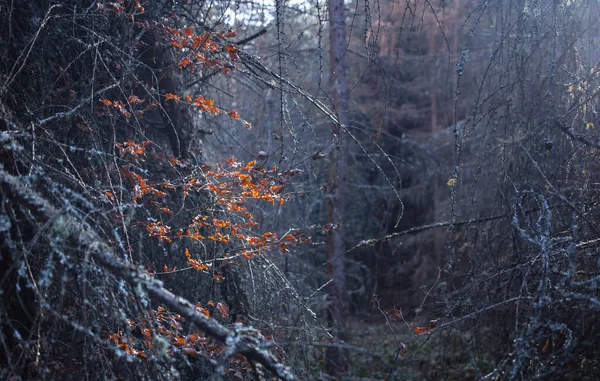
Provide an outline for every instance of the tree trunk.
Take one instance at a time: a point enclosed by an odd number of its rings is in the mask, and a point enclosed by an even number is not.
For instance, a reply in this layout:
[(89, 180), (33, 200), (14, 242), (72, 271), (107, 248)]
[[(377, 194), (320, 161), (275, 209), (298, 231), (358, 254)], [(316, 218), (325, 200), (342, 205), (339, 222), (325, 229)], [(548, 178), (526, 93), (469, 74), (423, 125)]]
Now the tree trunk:
[[(328, 183), (328, 194), (326, 199), (328, 214), (329, 227), (327, 241), (328, 277), (333, 280), (328, 287), (330, 302), (328, 314), (329, 322), (332, 328), (332, 334), (339, 340), (345, 340), (345, 315), (347, 311), (346, 303), (344, 259), (345, 254), (343, 212), (345, 206), (344, 187), (346, 173), (348, 150), (344, 129), (348, 127), (348, 91), (346, 49), (347, 40), (346, 36), (344, 0), (330, 0), (329, 5), (330, 32), (331, 90), (334, 107), (340, 123), (332, 126), (333, 137), (336, 142), (335, 147), (330, 156), (330, 169)], [(347, 368), (347, 361), (344, 351), (339, 348), (329, 347), (326, 353), (326, 366), (331, 375), (339, 377), (343, 375)]]

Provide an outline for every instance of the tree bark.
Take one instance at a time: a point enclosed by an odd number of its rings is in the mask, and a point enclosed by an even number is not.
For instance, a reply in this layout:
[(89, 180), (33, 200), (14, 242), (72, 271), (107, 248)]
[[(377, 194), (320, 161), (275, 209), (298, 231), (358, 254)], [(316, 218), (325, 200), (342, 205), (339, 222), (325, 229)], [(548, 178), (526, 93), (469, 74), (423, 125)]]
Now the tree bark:
[[(333, 280), (328, 287), (330, 302), (328, 316), (333, 335), (341, 341), (345, 340), (345, 316), (347, 309), (345, 286), (345, 279), (344, 258), (345, 254), (343, 212), (345, 205), (345, 191), (344, 186), (347, 168), (348, 147), (345, 137), (345, 130), (348, 126), (348, 88), (346, 50), (347, 43), (345, 19), (344, 0), (330, 0), (329, 5), (330, 33), (330, 60), (331, 70), (330, 74), (332, 98), (334, 103), (334, 109), (338, 116), (339, 124), (335, 123), (332, 126), (333, 137), (336, 143), (335, 148), (330, 155), (330, 168), (326, 200), (327, 206), (329, 227), (327, 241), (328, 277)], [(328, 372), (332, 375), (338, 377), (342, 376), (348, 368), (345, 351), (337, 347), (329, 347), (326, 353), (326, 364)]]

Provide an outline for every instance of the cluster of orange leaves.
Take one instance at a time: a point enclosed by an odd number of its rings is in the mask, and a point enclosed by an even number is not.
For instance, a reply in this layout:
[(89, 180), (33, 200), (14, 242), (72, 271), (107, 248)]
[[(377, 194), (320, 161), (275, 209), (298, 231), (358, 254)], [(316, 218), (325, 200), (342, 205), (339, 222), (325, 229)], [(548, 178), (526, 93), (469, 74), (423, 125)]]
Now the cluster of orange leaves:
[[(185, 318), (177, 314), (168, 313), (164, 308), (159, 306), (156, 310), (152, 309), (149, 312), (151, 320), (155, 324), (152, 330), (145, 321), (139, 324), (129, 319), (127, 333), (121, 330), (108, 336), (108, 340), (116, 345), (128, 355), (143, 358), (148, 358), (148, 352), (154, 347), (157, 334), (171, 345), (166, 352), (171, 355), (177, 350), (187, 356), (195, 358), (201, 357), (210, 358), (218, 358), (223, 348), (208, 337), (201, 336), (197, 333), (185, 334), (184, 326)], [(197, 311), (208, 317), (211, 315), (208, 308), (215, 308), (224, 320), (229, 320), (229, 308), (222, 303), (215, 303), (209, 300), (205, 309), (199, 302), (196, 306)], [(237, 358), (232, 361), (233, 368), (229, 371), (247, 370), (244, 358)]]
[(113, 102), (107, 99), (102, 99), (99, 101), (105, 105), (105, 106), (109, 107), (113, 107), (117, 109), (125, 118), (131, 118), (132, 115), (127, 109), (123, 103), (119, 101), (115, 101)]
[[(193, 98), (187, 94), (184, 99), (188, 104), (196, 108), (198, 111), (214, 115), (226, 114), (233, 119), (241, 121), (244, 127), (248, 129), (252, 128), (252, 124), (242, 118), (237, 111), (233, 110), (227, 112), (216, 107), (214, 100), (208, 99), (201, 95)], [(100, 99), (99, 101), (106, 106), (114, 108), (120, 112), (127, 120), (133, 116), (133, 112), (130, 111), (123, 102), (116, 100), (115, 102), (108, 99)], [(166, 93), (164, 96), (165, 101), (182, 102), (182, 96), (171, 93)], [(145, 111), (148, 111), (159, 104), (155, 103), (150, 103), (146, 108), (134, 111), (135, 115), (139, 118), (143, 117)], [(130, 95), (127, 102), (131, 105), (138, 105), (146, 101), (134, 95)]]
[[(142, 118), (145, 112), (150, 110), (159, 104), (153, 102), (149, 104), (143, 109), (136, 110), (132, 112), (131, 110), (127, 108), (123, 102), (116, 100), (117, 101), (112, 101), (108, 99), (100, 99), (99, 101), (103, 104), (108, 107), (112, 107), (118, 110), (124, 117), (128, 119), (132, 117), (134, 112), (138, 118)], [(130, 95), (127, 99), (127, 103), (131, 106), (140, 105), (144, 103), (146, 99), (141, 99), (135, 95)]]
[[(281, 194), (284, 185), (267, 176), (269, 171), (256, 167), (255, 160), (243, 166), (231, 158), (226, 164), (228, 169), (220, 165), (215, 172), (209, 172), (203, 179), (191, 178), (182, 185), (175, 186), (166, 179), (157, 184), (130, 170), (127, 165), (121, 166), (120, 174), (132, 184), (132, 205), (141, 200), (145, 203), (154, 204), (167, 195), (166, 191), (181, 188), (186, 196), (192, 191), (206, 191), (212, 193), (217, 203), (223, 206), (230, 218), (219, 219), (200, 215), (196, 216), (186, 229), (176, 229), (176, 233), (161, 220), (152, 219), (143, 225), (150, 236), (165, 242), (171, 242), (175, 239), (211, 240), (228, 244), (234, 239), (241, 244), (239, 255), (249, 258), (259, 254), (261, 249), (276, 244), (282, 252), (288, 252), (287, 246), (293, 243), (306, 242), (308, 238), (300, 237), (300, 233), (288, 234), (279, 239), (275, 233), (270, 232), (259, 234), (252, 232), (252, 228), (258, 225), (244, 204), (249, 200), (264, 200), (282, 205), (285, 201)], [(171, 354), (177, 351), (191, 357), (217, 358), (223, 348), (209, 338), (194, 334), (184, 334), (182, 323), (185, 319), (179, 315), (167, 313), (163, 307), (149, 311), (152, 327), (147, 326), (146, 320), (140, 324), (130, 321), (128, 328), (109, 335), (109, 340), (129, 355), (146, 359), (158, 335), (172, 344), (167, 352)], [(234, 68), (232, 61), (238, 61), (239, 48), (226, 40), (236, 36), (234, 31), (205, 31), (197, 35), (192, 28), (176, 29), (161, 25), (157, 25), (166, 32), (171, 46), (186, 55), (179, 61), (179, 69), (216, 68), (226, 73)], [(102, 105), (118, 110), (125, 118), (140, 117), (158, 103), (150, 103), (143, 109), (133, 110), (135, 105), (141, 105), (146, 101), (132, 94), (126, 102), (101, 99)], [(119, 0), (112, 2), (97, 2), (100, 11), (124, 14), (133, 22), (135, 16), (145, 11), (138, 0)], [(215, 106), (214, 101), (200, 96), (193, 98), (186, 94), (185, 101), (201, 112), (217, 115), (226, 114), (233, 119), (241, 121), (249, 130), (252, 126), (234, 110), (224, 111)], [(115, 144), (121, 157), (139, 158), (145, 155), (150, 141), (138, 143), (130, 141)], [(196, 310), (210, 318), (210, 309), (215, 309), (223, 319), (229, 320), (229, 309), (223, 304), (209, 301), (206, 309), (197, 303)], [(236, 366), (229, 370), (235, 378), (244, 379), (240, 372), (252, 370), (244, 357), (238, 356), (231, 361)], [(190, 266), (202, 271), (208, 270), (212, 265), (193, 258), (187, 247), (184, 253)], [(182, 96), (168, 93), (163, 95), (166, 102), (182, 102)], [(216, 281), (223, 281), (223, 277), (217, 270), (212, 278)], [(104, 190), (103, 194), (111, 200), (116, 198), (112, 192)], [(169, 161), (172, 167), (183, 163), (172, 157)], [(162, 207), (161, 212), (173, 214), (168, 208)], [(207, 237), (201, 236), (201, 232), (208, 231)], [(170, 270), (165, 265), (165, 273)]]
[[(256, 161), (250, 161), (244, 165), (230, 157), (224, 165), (218, 164), (214, 171), (208, 166), (201, 167), (208, 172), (201, 178), (191, 177), (180, 186), (186, 197), (193, 191), (203, 191), (209, 193), (216, 204), (221, 205), (228, 218), (215, 218), (201, 214), (194, 216), (186, 228), (174, 229), (160, 220), (152, 219), (143, 224), (149, 236), (168, 243), (176, 239), (188, 239), (192, 242), (208, 240), (225, 244), (235, 244), (231, 250), (232, 256), (241, 256), (249, 259), (260, 254), (262, 250), (277, 247), (283, 253), (288, 253), (290, 246), (309, 242), (310, 238), (300, 231), (289, 232), (280, 238), (275, 232), (257, 233), (252, 229), (258, 225), (247, 205), (249, 201), (260, 200), (279, 205), (285, 204), (285, 198), (282, 194), (285, 183), (280, 177), (282, 173), (277, 174), (275, 166), (269, 170), (257, 165)], [(178, 188), (167, 180), (157, 183), (149, 180), (123, 166), (120, 173), (132, 184), (132, 203), (135, 204), (142, 199), (145, 204), (158, 205), (157, 209), (166, 214), (174, 214), (168, 207), (160, 207), (157, 201), (165, 198), (168, 190), (174, 190)], [(137, 158), (145, 154), (145, 147), (149, 145), (150, 141), (139, 143), (129, 141), (116, 144), (121, 156)], [(192, 257), (191, 251), (187, 248), (184, 251), (189, 266), (204, 272), (212, 266)], [(115, 196), (106, 190), (103, 194), (112, 200)], [(284, 172), (285, 176), (292, 176), (293, 171)]]
[[(277, 171), (274, 166), (270, 171), (262, 167), (258, 167), (256, 160), (251, 161), (244, 165), (233, 158), (228, 158), (225, 163), (226, 167), (218, 163), (216, 170), (207, 172), (207, 176), (210, 180), (208, 188), (215, 193), (218, 202), (226, 206), (228, 211), (239, 211), (246, 210), (239, 207), (249, 199), (257, 199), (267, 201), (273, 204), (276, 202), (280, 205), (284, 205), (285, 199), (281, 195), (284, 188), (284, 183), (276, 178), (272, 174)], [(239, 189), (238, 193), (232, 196), (232, 189)]]
[(145, 149), (148, 145), (152, 143), (151, 141), (144, 141), (140, 143), (136, 143), (132, 140), (121, 143), (115, 143), (115, 145), (119, 151), (119, 154), (122, 156), (130, 155), (133, 159), (137, 159), (141, 156), (145, 155)]
[[(253, 232), (252, 228), (258, 225), (252, 213), (248, 210), (247, 203), (251, 200), (261, 200), (280, 205), (285, 204), (285, 198), (281, 194), (284, 188), (284, 183), (272, 174), (276, 168), (269, 170), (257, 166), (255, 161), (251, 161), (244, 165), (230, 157), (224, 165), (218, 165), (215, 170), (206, 172), (206, 183), (192, 177), (184, 186), (184, 193), (188, 194), (192, 189), (207, 189), (213, 194), (215, 202), (221, 205), (231, 218), (227, 219), (218, 219), (200, 215), (196, 216), (188, 227), (186, 235), (193, 239), (208, 239), (219, 242), (228, 243), (235, 240), (238, 244), (237, 255), (245, 257), (249, 259), (260, 254), (262, 249), (277, 246), (283, 254), (289, 252), (289, 245), (309, 242), (309, 238), (302, 235), (300, 231), (287, 234), (280, 239), (276, 233), (268, 232), (257, 234)], [(201, 235), (199, 231), (205, 231), (210, 228), (214, 233), (205, 237)]]
[(172, 242), (172, 239), (168, 236), (171, 231), (170, 227), (162, 224), (159, 220), (158, 222), (151, 221), (146, 225), (146, 229), (151, 237), (157, 237), (160, 241)]
[[(225, 112), (214, 105), (214, 100), (208, 99), (201, 95), (193, 98), (189, 95), (185, 95), (185, 100), (188, 104), (194, 106), (198, 111), (207, 113), (215, 115), (223, 114)], [(227, 115), (233, 119), (240, 120), (246, 129), (251, 129), (251, 124), (245, 120), (242, 119), (237, 111), (233, 110), (226, 112)], [(182, 96), (175, 94), (170, 93), (166, 93), (164, 96), (166, 101), (182, 102)]]
[[(239, 48), (233, 44), (227, 42), (227, 39), (237, 36), (233, 31), (223, 31), (219, 32), (211, 31), (207, 31), (197, 34), (192, 27), (188, 27), (179, 29), (163, 25), (159, 26), (167, 35), (172, 47), (181, 51), (185, 52), (185, 56), (181, 58), (178, 65), (181, 70), (189, 67), (191, 71), (195, 71), (198, 66), (202, 68), (217, 67), (226, 73), (233, 69), (232, 61), (238, 61)], [(217, 115), (224, 112), (214, 105), (214, 100), (206, 99), (202, 96), (198, 96), (193, 98), (186, 94), (185, 98), (188, 104), (195, 106), (201, 112), (205, 112)], [(246, 128), (251, 129), (251, 124), (240, 117), (239, 113), (233, 110), (226, 113), (232, 118), (241, 121)], [(183, 98), (179, 95), (167, 93), (164, 98), (168, 101), (180, 102)], [(219, 58), (218, 55), (221, 51), (227, 53), (227, 59)]]
[[(138, 199), (140, 199), (146, 195), (150, 195), (153, 197), (149, 200), (145, 200), (148, 202), (154, 201), (154, 199), (158, 199), (166, 197), (166, 192), (156, 188), (157, 184), (154, 184), (145, 179), (140, 175), (136, 173), (132, 172), (124, 165), (121, 169), (122, 176), (123, 175), (134, 185), (133, 190), (132, 204), (136, 204)], [(162, 185), (163, 187), (168, 188), (168, 185)]]
[[(207, 306), (211, 307), (215, 307), (219, 312), (222, 317), (226, 320), (229, 320), (229, 309), (227, 306), (220, 302), (215, 305), (216, 304), (212, 301), (207, 302)], [(206, 308), (202, 307), (201, 303), (197, 303), (196, 306), (196, 310), (197, 310), (202, 313), (207, 317), (211, 317), (210, 311)]]
[[(278, 173), (274, 167), (269, 170), (259, 166), (253, 161), (243, 164), (232, 158), (213, 169), (207, 166), (201, 168), (206, 173), (200, 177), (192, 177), (182, 184), (175, 185), (165, 179), (158, 183), (146, 179), (141, 175), (133, 172), (126, 166), (121, 167), (121, 173), (133, 186), (133, 204), (142, 199), (146, 203), (158, 198), (165, 198), (166, 191), (181, 189), (187, 196), (191, 192), (207, 192), (212, 195), (214, 202), (222, 207), (225, 216), (196, 215), (185, 229), (173, 229), (162, 221), (152, 220), (143, 225), (150, 236), (164, 242), (171, 242), (175, 239), (204, 240), (226, 243), (237, 242), (236, 256), (251, 258), (259, 254), (263, 248), (278, 247), (281, 252), (287, 253), (289, 245), (308, 242), (309, 238), (305, 236), (299, 231), (289, 233), (280, 238), (274, 232), (258, 233), (252, 231), (258, 225), (249, 209), (249, 201), (259, 200), (281, 205), (285, 203), (285, 198), (282, 194), (286, 177), (296, 175), (294, 171)], [(128, 330), (121, 330), (109, 336), (109, 340), (130, 356), (141, 358), (148, 358), (155, 343), (157, 334), (171, 344), (166, 353), (172, 354), (177, 353), (194, 358), (218, 358), (222, 350), (221, 346), (210, 339), (195, 333), (185, 334), (182, 327), (183, 317), (176, 314), (170, 314), (160, 307), (156, 311), (150, 310), (150, 319), (153, 329), (144, 323), (137, 324), (132, 321)], [(151, 142), (136, 143), (129, 141), (117, 145), (121, 156), (135, 158), (147, 154), (144, 150)], [(197, 311), (209, 317), (214, 309), (224, 320), (229, 320), (229, 308), (224, 304), (209, 301), (206, 306), (196, 305)], [(244, 373), (251, 369), (244, 357), (238, 356), (231, 360), (227, 372), (238, 379), (244, 379)], [(205, 263), (192, 257), (190, 250), (186, 248), (184, 252), (189, 265), (200, 271), (212, 270), (213, 263)], [(215, 270), (212, 281), (219, 282), (225, 280), (219, 272)], [(167, 208), (160, 208), (164, 213), (172, 214)], [(111, 200), (115, 197), (109, 192), (105, 192)], [(174, 159), (169, 161), (173, 165), (178, 161)], [(169, 272), (169, 268), (165, 266), (165, 272)]]
[[(158, 184), (143, 178), (140, 174), (135, 173), (129, 170), (126, 166), (122, 166), (120, 172), (133, 186), (132, 193), (132, 204), (137, 204), (137, 201), (147, 195), (152, 196), (145, 199), (145, 203), (154, 204), (156, 200), (165, 198), (167, 190), (176, 189), (174, 185), (169, 180), (163, 180)], [(131, 141), (122, 143), (115, 143), (122, 155), (130, 155), (135, 159), (145, 154), (145, 147), (152, 142), (148, 141), (138, 144)], [(109, 191), (104, 191), (103, 194), (111, 200), (115, 200), (115, 195)], [(163, 213), (172, 214), (172, 211), (166, 207), (158, 207)], [(162, 240), (169, 241), (162, 236), (157, 236)], [(163, 190), (158, 189), (160, 186)]]
[(235, 37), (235, 32), (231, 31), (223, 31), (219, 32), (211, 31), (205, 31), (199, 34), (195, 33), (194, 29), (190, 27), (179, 29), (162, 25), (161, 27), (166, 33), (173, 48), (186, 52), (185, 56), (179, 60), (179, 68), (182, 69), (189, 67), (193, 72), (199, 66), (203, 68), (214, 67), (220, 68), (223, 72), (227, 73), (233, 69), (233, 65), (225, 59), (218, 57), (219, 53), (225, 52), (229, 61), (238, 61), (239, 48), (233, 44), (227, 42), (228, 38)]
[(192, 258), (190, 253), (188, 249), (186, 248), (184, 253), (187, 259), (189, 265), (200, 271), (204, 271), (209, 269), (212, 266), (209, 264), (202, 263), (202, 261), (195, 259)]

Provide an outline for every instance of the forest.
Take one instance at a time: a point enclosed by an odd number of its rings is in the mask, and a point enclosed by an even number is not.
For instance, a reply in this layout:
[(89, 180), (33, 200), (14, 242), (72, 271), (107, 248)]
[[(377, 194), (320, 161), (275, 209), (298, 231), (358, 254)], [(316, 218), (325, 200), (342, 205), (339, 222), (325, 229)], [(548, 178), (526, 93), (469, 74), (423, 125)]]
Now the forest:
[(0, 0), (0, 380), (597, 380), (600, 373), (600, 209), (600, 57), (600, 1), (591, 0)]

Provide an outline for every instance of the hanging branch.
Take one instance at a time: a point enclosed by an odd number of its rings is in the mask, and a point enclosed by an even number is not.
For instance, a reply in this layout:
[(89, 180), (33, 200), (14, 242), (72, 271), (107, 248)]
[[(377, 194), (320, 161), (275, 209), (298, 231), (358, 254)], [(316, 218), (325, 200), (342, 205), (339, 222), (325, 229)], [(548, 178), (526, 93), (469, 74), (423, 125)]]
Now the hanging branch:
[(57, 209), (35, 192), (21, 183), (18, 178), (0, 170), (0, 182), (5, 193), (12, 202), (19, 203), (26, 207), (38, 218), (42, 224), (51, 221), (58, 227), (57, 231), (63, 238), (87, 253), (104, 268), (108, 270), (115, 275), (127, 281), (133, 288), (145, 290), (150, 298), (176, 312), (190, 321), (199, 329), (222, 342), (229, 348), (231, 353), (240, 353), (248, 359), (259, 363), (283, 380), (296, 380), (295, 376), (267, 350), (271, 343), (265, 339), (256, 330), (251, 330), (255, 335), (248, 335), (249, 329), (235, 325), (233, 330), (228, 329), (215, 320), (197, 311), (192, 303), (164, 288), (160, 282), (153, 279), (141, 269), (133, 267), (117, 257), (110, 246), (104, 243), (95, 231), (75, 218)]

